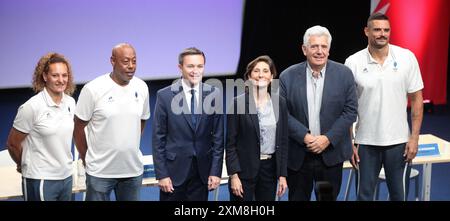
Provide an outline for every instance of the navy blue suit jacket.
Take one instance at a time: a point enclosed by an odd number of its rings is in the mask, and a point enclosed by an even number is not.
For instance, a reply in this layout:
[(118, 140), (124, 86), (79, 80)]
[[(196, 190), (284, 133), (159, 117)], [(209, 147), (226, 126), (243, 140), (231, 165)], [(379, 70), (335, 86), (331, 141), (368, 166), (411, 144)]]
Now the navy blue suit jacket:
[[(235, 111), (231, 114), (227, 114), (227, 130), (226, 159), (227, 171), (230, 176), (238, 172), (240, 178), (249, 179), (255, 179), (260, 172), (260, 129), (258, 117), (256, 113), (250, 113), (250, 106), (256, 111), (254, 99), (247, 93), (234, 98), (233, 106), (229, 109)], [(271, 97), (273, 99), (274, 111), (277, 120), (276, 127), (275, 153), (276, 161), (276, 169), (275, 173), (277, 178), (281, 176), (287, 177), (288, 134), (288, 114), (285, 99), (273, 93)], [(242, 113), (237, 112), (239, 103), (245, 105)], [(275, 97), (279, 99), (278, 102), (274, 102)]]
[[(223, 114), (219, 113), (211, 113), (213, 108), (206, 108), (199, 114), (196, 127), (193, 126), (190, 112), (188, 108), (181, 84), (181, 80), (178, 80), (172, 85), (158, 91), (152, 123), (152, 131), (153, 157), (156, 179), (160, 179), (170, 177), (174, 186), (179, 186), (187, 179), (191, 166), (192, 158), (196, 156), (198, 166), (199, 174), (203, 183), (206, 184), (209, 176), (214, 176), (221, 177), (224, 151), (223, 140)], [(202, 91), (201, 96), (203, 102), (206, 98), (217, 97), (222, 97), (218, 89), (212, 86), (201, 83), (200, 88)], [(178, 113), (172, 109), (172, 105), (176, 107), (184, 107), (184, 113)], [(216, 105), (214, 100), (211, 105)]]
[[(328, 60), (326, 67), (325, 80), (324, 84), (320, 114), (320, 121), (321, 133), (329, 139), (330, 145), (322, 154), (324, 163), (328, 166), (332, 166), (350, 159), (352, 152), (351, 135), (349, 129), (356, 120), (357, 114), (357, 98), (354, 78), (351, 70), (342, 64)], [(288, 168), (296, 171), (300, 169), (303, 163), (306, 151), (306, 146), (304, 143), (304, 137), (309, 131), (306, 77), (307, 62), (303, 62), (291, 66), (282, 72), (280, 76), (280, 94), (286, 98), (289, 115), (289, 143)]]

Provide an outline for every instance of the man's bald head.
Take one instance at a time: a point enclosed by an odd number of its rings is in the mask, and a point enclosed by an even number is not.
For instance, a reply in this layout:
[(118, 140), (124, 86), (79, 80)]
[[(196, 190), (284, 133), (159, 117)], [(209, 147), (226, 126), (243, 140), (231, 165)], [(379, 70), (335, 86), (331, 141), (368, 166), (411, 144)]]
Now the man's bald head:
[(127, 85), (134, 75), (136, 68), (136, 56), (135, 49), (130, 44), (126, 43), (121, 43), (117, 45), (112, 48), (112, 54), (110, 60), (113, 67), (113, 71), (112, 76), (113, 80), (120, 85)]
[(112, 52), (112, 57), (118, 56), (116, 55), (126, 48), (131, 49), (134, 51), (135, 51), (134, 47), (130, 44), (126, 43), (121, 43), (117, 44), (117, 45), (113, 47)]

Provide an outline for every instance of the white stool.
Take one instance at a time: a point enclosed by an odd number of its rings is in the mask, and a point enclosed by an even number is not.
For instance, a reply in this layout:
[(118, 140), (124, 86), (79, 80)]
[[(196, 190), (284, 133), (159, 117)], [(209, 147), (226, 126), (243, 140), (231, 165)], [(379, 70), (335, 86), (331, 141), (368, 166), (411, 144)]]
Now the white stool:
[[(419, 201), (419, 172), (417, 169), (411, 168), (410, 177), (408, 178), (413, 179), (414, 179), (415, 185), (415, 200), (418, 201)], [(382, 167), (379, 175), (379, 179), (376, 185), (374, 196), (375, 196), (375, 200), (378, 200), (379, 198), (379, 190), (380, 186), (379, 184), (386, 181), (386, 178), (384, 168), (383, 169)], [(389, 194), (388, 192), (388, 198), (386, 199), (389, 199)], [(406, 197), (407, 199), (407, 196)]]

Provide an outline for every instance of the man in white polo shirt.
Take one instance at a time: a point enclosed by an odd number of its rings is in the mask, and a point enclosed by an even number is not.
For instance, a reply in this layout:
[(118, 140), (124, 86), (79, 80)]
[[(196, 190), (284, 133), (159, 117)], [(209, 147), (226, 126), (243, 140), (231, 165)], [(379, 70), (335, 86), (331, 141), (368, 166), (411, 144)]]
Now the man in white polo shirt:
[(134, 76), (136, 68), (136, 54), (134, 49), (130, 44), (122, 43), (113, 48), (110, 60), (113, 67), (112, 72), (98, 77), (84, 86), (80, 94), (76, 107), (74, 137), (80, 156), (86, 168), (86, 183), (87, 189), (86, 200), (95, 201), (109, 201), (112, 189), (115, 193), (116, 200), (135, 201), (139, 200), (140, 190), (142, 183), (143, 166), (140, 144), (141, 135), (145, 126), (145, 121), (150, 118), (149, 95), (148, 88), (145, 82)]
[[(409, 182), (410, 164), (418, 150), (418, 142), (423, 115), (423, 101), (422, 94), (423, 84), (418, 63), (413, 53), (409, 50), (389, 44), (390, 30), (390, 22), (386, 15), (379, 13), (374, 13), (368, 18), (367, 26), (364, 30), (368, 40), (368, 47), (348, 57), (345, 63), (353, 72), (357, 86), (358, 104), (358, 118), (356, 126), (354, 153), (352, 160), (353, 166), (358, 169), (358, 175), (357, 200), (372, 200), (379, 173), (382, 166), (385, 170), (387, 183), (391, 201), (406, 201)], [(407, 108), (408, 98), (411, 103), (411, 112), (412, 130), (410, 134), (407, 118)]]
[(25, 201), (66, 201), (71, 200), (72, 186), (72, 155), (71, 151), (72, 139), (72, 134), (74, 126), (73, 119), (75, 107), (75, 100), (70, 96), (75, 89), (72, 72), (68, 61), (63, 55), (55, 53), (48, 53), (39, 60), (33, 76), (33, 89), (37, 94), (20, 106), (7, 141), (7, 148), (12, 158), (17, 164), (17, 171), (22, 173), (22, 188)]

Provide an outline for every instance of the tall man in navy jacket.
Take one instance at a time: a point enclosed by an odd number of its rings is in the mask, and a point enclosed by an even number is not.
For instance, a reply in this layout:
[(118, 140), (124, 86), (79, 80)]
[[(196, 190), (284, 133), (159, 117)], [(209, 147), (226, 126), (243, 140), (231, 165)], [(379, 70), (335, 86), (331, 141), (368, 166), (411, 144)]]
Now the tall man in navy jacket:
[[(214, 111), (216, 106), (216, 101), (208, 98), (222, 97), (219, 91), (216, 87), (201, 83), (205, 62), (205, 54), (197, 48), (188, 48), (179, 54), (179, 68), (182, 74), (182, 78), (176, 81), (172, 85), (158, 91), (153, 118), (152, 127), (153, 158), (156, 176), (159, 183), (161, 201), (206, 201), (208, 197), (208, 190), (216, 189), (220, 184), (224, 150), (223, 141), (223, 115)], [(218, 100), (217, 105), (222, 105)]]
[[(352, 142), (349, 128), (356, 119), (357, 113), (357, 102), (355, 90), (355, 82), (351, 70), (343, 65), (328, 59), (332, 38), (327, 28), (320, 26), (313, 26), (304, 33), (302, 50), (308, 61), (293, 65), (282, 72), (280, 78), (280, 94), (286, 98), (289, 115), (289, 134), (288, 175), (287, 180), (289, 191), (289, 201), (309, 201), (314, 184), (319, 181), (325, 181), (331, 184), (333, 192), (332, 198), (335, 200), (339, 192), (342, 179), (342, 168), (344, 160), (349, 160), (352, 155)], [(316, 199), (318, 196), (316, 191)]]

